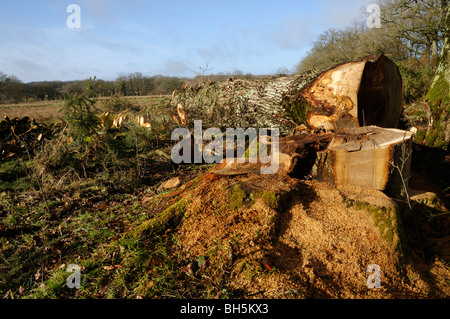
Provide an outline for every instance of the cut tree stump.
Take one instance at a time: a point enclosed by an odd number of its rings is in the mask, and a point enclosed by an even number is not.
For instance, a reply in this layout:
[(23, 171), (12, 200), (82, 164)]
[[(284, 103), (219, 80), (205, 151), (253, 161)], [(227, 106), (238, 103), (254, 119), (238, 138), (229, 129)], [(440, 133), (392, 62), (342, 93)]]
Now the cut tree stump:
[(317, 179), (330, 182), (337, 186), (350, 185), (371, 187), (386, 192), (395, 197), (403, 197), (408, 184), (412, 150), (412, 132), (395, 129), (382, 128), (374, 126), (344, 129), (335, 133), (333, 139), (325, 150), (317, 153), (317, 159), (312, 171), (312, 176)]
[[(333, 133), (311, 134), (303, 134), (281, 138), (279, 142), (278, 170), (293, 177), (304, 179), (311, 178), (331, 183), (338, 187), (350, 185), (369, 187), (383, 191), (394, 197), (404, 197), (407, 188), (410, 171), (412, 148), (412, 138), (413, 132), (373, 126), (343, 129)], [(246, 163), (239, 163), (233, 158), (230, 162), (225, 161), (217, 166), (213, 174), (222, 175), (240, 175), (252, 173), (259, 174), (262, 165), (258, 158), (256, 163), (250, 163), (247, 158)]]

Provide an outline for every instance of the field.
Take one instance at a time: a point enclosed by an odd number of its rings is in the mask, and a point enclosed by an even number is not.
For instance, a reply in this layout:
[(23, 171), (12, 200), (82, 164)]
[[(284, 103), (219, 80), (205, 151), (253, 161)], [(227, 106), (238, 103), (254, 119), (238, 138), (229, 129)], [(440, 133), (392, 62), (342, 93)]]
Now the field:
[[(64, 105), (64, 100), (56, 100), (54, 101), (43, 101), (13, 104), (0, 104), (0, 118), (7, 116), (11, 118), (28, 116), (38, 121), (64, 120), (64, 115), (61, 111)], [(130, 100), (136, 107), (140, 108), (157, 103), (163, 96), (142, 96), (136, 97), (125, 97), (125, 99)], [(98, 108), (103, 108), (101, 103), (102, 99), (100, 97)]]

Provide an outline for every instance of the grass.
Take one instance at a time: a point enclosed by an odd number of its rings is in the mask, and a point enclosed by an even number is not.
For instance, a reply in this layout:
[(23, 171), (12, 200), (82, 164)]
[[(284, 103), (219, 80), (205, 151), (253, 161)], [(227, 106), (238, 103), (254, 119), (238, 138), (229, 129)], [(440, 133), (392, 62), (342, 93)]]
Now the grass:
[(30, 190), (35, 182), (34, 179), (29, 176), (29, 168), (30, 163), (16, 160), (11, 160), (13, 161), (0, 162), (0, 192), (7, 190), (17, 191), (17, 192)]
[[(25, 103), (11, 104), (0, 104), (0, 120), (5, 116), (7, 116), (11, 118), (27, 116), (38, 121), (44, 122), (58, 120), (64, 120), (64, 114), (60, 111), (64, 104), (64, 100), (56, 100), (54, 101), (24, 102)], [(146, 107), (157, 104), (163, 99), (169, 96), (161, 96), (141, 96), (137, 97), (133, 96), (129, 97), (124, 97), (134, 106), (142, 110)], [(99, 98), (99, 108), (103, 109), (102, 101), (106, 98)]]
[[(4, 298), (16, 297), (27, 298), (118, 298), (161, 295), (165, 290), (172, 289), (169, 295), (177, 293), (173, 283), (179, 272), (179, 261), (167, 259), (173, 246), (176, 245), (176, 239), (171, 233), (165, 233), (168, 227), (175, 227), (183, 213), (186, 202), (182, 200), (163, 210), (167, 204), (162, 197), (148, 206), (141, 206), (140, 198), (145, 189), (133, 195), (129, 192), (117, 193), (110, 189), (105, 190), (101, 188), (94, 189), (85, 180), (79, 184), (79, 194), (60, 193), (58, 199), (52, 197), (49, 212), (39, 199), (30, 194), (29, 200), (24, 200), (9, 192), (1, 192), (0, 221), (0, 262), (1, 266), (0, 295)], [(69, 264), (78, 264), (82, 270), (82, 288), (73, 290), (67, 287), (66, 280), (70, 274), (66, 271)]]
[[(163, 190), (159, 189), (161, 184), (175, 172), (173, 166), (155, 151), (144, 152), (146, 145), (140, 145), (139, 159), (141, 176), (136, 176), (134, 163), (138, 157), (124, 155), (129, 163), (114, 157), (114, 150), (89, 144), (67, 143), (67, 136), (61, 133), (53, 138), (30, 158), (14, 156), (0, 163), (0, 296), (4, 298), (94, 298), (181, 297), (181, 293), (192, 294), (195, 290), (189, 291), (181, 289), (180, 266), (184, 261), (171, 253), (178, 241), (167, 229), (176, 227), (183, 215), (186, 204), (184, 200), (173, 203)], [(82, 272), (82, 288), (69, 290), (65, 281), (70, 274), (66, 271), (69, 264), (80, 265)], [(191, 177), (193, 186), (199, 181), (193, 177), (200, 175), (211, 166), (180, 167), (176, 173)], [(70, 153), (83, 159), (90, 151), (95, 151), (79, 172), (70, 160)], [(38, 187), (34, 171), (43, 182), (43, 188)], [(153, 197), (143, 205), (141, 199), (149, 196)], [(96, 137), (91, 143), (101, 142)], [(51, 159), (57, 153), (58, 159)]]
[[(184, 290), (179, 290), (180, 262), (171, 252), (178, 240), (166, 229), (175, 227), (183, 215), (186, 203), (182, 200), (174, 203), (159, 188), (162, 182), (176, 172), (169, 160), (158, 155), (157, 149), (163, 150), (167, 142), (165, 138), (166, 132), (158, 126), (170, 126), (165, 121), (171, 117), (165, 103), (167, 96), (149, 97), (126, 98), (133, 106), (133, 112), (155, 112), (161, 115), (151, 123), (156, 127), (150, 132), (130, 123), (122, 130), (95, 129), (95, 133), (79, 140), (72, 139), (70, 128), (54, 130), (39, 147), (28, 141), (28, 122), (23, 124), (23, 133), (18, 133), (27, 143), (19, 144), (31, 152), (31, 157), (17, 154), (0, 162), (0, 297), (5, 298), (119, 298), (181, 296)], [(64, 113), (59, 111), (63, 105), (61, 101), (12, 105), (0, 105), (0, 113), (11, 118), (24, 116), (33, 117), (45, 126), (42, 121), (56, 122)], [(71, 263), (81, 267), (81, 289), (69, 289), (65, 282), (70, 274), (66, 269)], [(178, 168), (177, 172), (193, 178), (210, 167), (192, 168), (187, 166)], [(5, 142), (14, 145), (18, 144), (9, 133), (9, 121), (3, 131)], [(95, 106), (102, 109), (104, 100), (100, 99)], [(141, 198), (149, 196), (153, 197), (143, 205)], [(42, 189), (37, 182), (37, 176), (42, 183)]]
[(133, 229), (130, 233), (126, 234), (126, 237), (134, 238), (138, 239), (146, 237), (154, 237), (159, 235), (165, 230), (169, 228), (177, 225), (183, 216), (186, 206), (186, 202), (183, 198), (181, 200), (168, 208), (161, 213), (153, 219), (147, 220), (137, 227)]
[(64, 101), (59, 100), (57, 101), (49, 101), (35, 102), (15, 104), (0, 104), (0, 118), (7, 116), (11, 118), (18, 117), (28, 116), (35, 119), (40, 121), (44, 121), (63, 120), (64, 116), (62, 112), (58, 112), (64, 106)]

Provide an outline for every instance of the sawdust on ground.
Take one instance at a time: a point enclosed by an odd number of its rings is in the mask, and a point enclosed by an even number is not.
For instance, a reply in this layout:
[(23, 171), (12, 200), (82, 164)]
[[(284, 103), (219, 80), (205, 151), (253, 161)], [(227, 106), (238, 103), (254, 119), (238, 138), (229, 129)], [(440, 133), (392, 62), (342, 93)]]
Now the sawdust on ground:
[[(188, 197), (190, 202), (185, 218), (178, 230), (180, 249), (183, 255), (192, 260), (204, 255), (208, 260), (208, 276), (212, 276), (225, 287), (237, 291), (245, 298), (411, 298), (435, 296), (440, 297), (450, 296), (450, 289), (446, 282), (450, 277), (450, 272), (444, 263), (438, 260), (430, 265), (420, 265), (402, 257), (403, 251), (384, 237), (370, 212), (365, 208), (356, 209), (345, 200), (364, 201), (375, 207), (383, 207), (387, 211), (395, 211), (395, 202), (381, 192), (366, 188), (336, 188), (328, 184), (315, 181), (302, 181), (278, 174), (267, 176), (249, 174), (242, 176), (203, 181)], [(283, 202), (275, 209), (261, 198), (254, 198), (253, 194), (263, 190), (288, 195), (280, 197)], [(381, 288), (369, 289), (367, 283), (368, 265), (377, 264), (381, 271)], [(239, 185), (247, 196), (242, 207), (232, 210), (229, 205), (234, 185)], [(429, 281), (434, 276), (441, 278), (435, 284)], [(424, 277), (425, 272), (430, 278)], [(395, 238), (395, 243), (401, 239)]]

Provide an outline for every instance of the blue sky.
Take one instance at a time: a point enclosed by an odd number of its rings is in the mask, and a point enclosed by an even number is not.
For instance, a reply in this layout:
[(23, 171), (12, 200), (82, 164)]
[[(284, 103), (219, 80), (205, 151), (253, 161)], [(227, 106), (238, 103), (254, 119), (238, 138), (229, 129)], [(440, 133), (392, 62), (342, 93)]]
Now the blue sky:
[[(169, 0), (159, 1), (125, 0), (0, 0), (0, 71), (9, 75), (14, 74), (24, 82), (48, 80), (68, 80), (85, 79), (91, 76), (113, 81), (119, 74), (138, 72), (148, 76), (159, 74), (174, 76), (194, 76), (208, 65), (208, 73), (231, 72), (238, 69), (245, 73), (260, 74), (272, 74), (281, 68), (293, 69), (311, 47), (316, 37), (326, 29), (347, 27), (356, 18), (364, 17), (367, 0), (343, 0), (339, 1), (323, 0), (312, 1), (258, 0), (237, 1)], [(80, 6), (81, 28), (69, 28), (65, 22), (72, 12), (65, 12), (70, 3)]]

